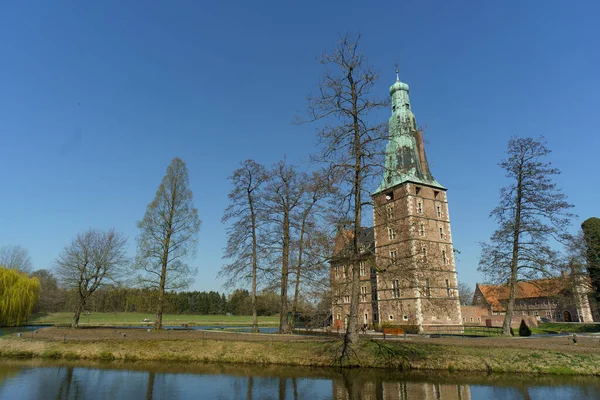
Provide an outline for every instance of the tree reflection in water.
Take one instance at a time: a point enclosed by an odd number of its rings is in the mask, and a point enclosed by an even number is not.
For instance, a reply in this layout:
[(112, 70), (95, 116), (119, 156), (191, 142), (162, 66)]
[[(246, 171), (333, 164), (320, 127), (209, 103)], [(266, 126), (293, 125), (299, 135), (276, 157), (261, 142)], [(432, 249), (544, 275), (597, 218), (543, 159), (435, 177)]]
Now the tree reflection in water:
[(468, 400), (472, 398), (528, 400), (548, 400), (557, 398), (590, 399), (600, 398), (600, 377), (548, 377), (513, 375), (480, 375), (432, 373), (408, 375), (390, 371), (357, 369), (340, 371), (333, 369), (310, 369), (286, 367), (232, 366), (191, 364), (187, 365), (106, 364), (64, 364), (39, 361), (0, 361), (0, 400), (9, 399), (96, 399), (117, 398), (155, 400), (163, 399), (172, 400), (192, 398), (246, 399), (313, 400), (323, 399), (350, 400), (405, 400), (409, 399), (454, 400)]

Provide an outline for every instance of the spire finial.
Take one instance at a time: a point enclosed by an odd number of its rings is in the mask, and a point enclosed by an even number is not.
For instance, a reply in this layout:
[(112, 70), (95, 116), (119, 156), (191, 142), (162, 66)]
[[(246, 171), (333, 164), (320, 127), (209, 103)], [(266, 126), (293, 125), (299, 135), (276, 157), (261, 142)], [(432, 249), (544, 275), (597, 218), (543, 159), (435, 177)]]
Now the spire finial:
[(396, 74), (397, 82), (401, 81), (399, 79), (399, 70), (398, 63), (397, 61), (395, 65), (396, 67)]

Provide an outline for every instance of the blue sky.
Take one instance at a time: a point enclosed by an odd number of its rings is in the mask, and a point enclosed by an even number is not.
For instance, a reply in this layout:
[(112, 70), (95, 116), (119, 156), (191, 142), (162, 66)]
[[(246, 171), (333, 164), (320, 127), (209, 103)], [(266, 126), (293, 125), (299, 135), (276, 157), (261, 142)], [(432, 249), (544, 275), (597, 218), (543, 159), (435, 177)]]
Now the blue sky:
[(600, 62), (600, 2), (516, 1), (289, 2), (107, 1), (97, 2), (60, 1), (3, 2), (0, 13), (0, 244), (19, 244), (30, 250), (35, 268), (51, 268), (58, 253), (77, 233), (89, 228), (107, 229), (113, 227), (128, 236), (131, 256), (135, 253), (136, 222), (142, 218), (172, 157), (185, 159), (202, 224), (197, 259), (192, 262), (200, 271), (192, 289), (221, 290), (222, 281), (216, 279), (226, 238), (221, 218), (230, 188), (227, 178), (243, 159), (252, 158), (268, 166), (286, 155), (291, 162), (301, 160), (316, 149), (315, 126), (292, 124), (294, 116), (305, 111), (307, 95), (316, 90), (322, 70), (315, 57), (333, 46), (341, 33), (362, 33), (362, 49), (382, 76), (377, 90), (383, 97), (395, 79), (394, 64), (399, 62), (401, 79), (410, 85), (412, 107), (419, 124), (425, 127), (428, 157), (433, 174), (448, 190), (454, 246), (461, 251), (457, 264), (459, 279), (473, 285), (484, 278), (476, 271), (480, 249), (478, 243), (487, 239), (496, 226), (487, 216), (497, 202), (499, 188), (505, 183), (497, 162), (503, 158), (509, 136), (515, 135), (545, 136), (552, 151), (551, 162), (563, 172), (557, 179), (578, 214), (573, 230), (587, 217), (598, 216), (600, 193), (598, 185)]

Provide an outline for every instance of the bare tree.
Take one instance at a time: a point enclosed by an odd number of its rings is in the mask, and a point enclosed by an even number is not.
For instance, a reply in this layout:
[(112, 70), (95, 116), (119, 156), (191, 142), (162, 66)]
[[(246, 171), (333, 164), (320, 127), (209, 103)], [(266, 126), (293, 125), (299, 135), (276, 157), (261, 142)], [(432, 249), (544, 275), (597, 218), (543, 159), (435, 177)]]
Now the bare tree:
[(258, 215), (260, 211), (258, 207), (262, 189), (269, 177), (264, 167), (252, 160), (245, 160), (241, 167), (235, 170), (229, 178), (233, 184), (233, 188), (228, 195), (230, 203), (222, 218), (223, 222), (233, 222), (227, 229), (228, 237), (224, 258), (232, 260), (229, 264), (224, 265), (219, 274), (228, 278), (227, 286), (232, 287), (239, 283), (240, 279), (251, 277), (251, 296), (253, 320), (252, 325), (252, 332), (258, 332), (257, 307), (256, 300), (259, 265), (258, 256), (262, 223)]
[(294, 295), (291, 315), (295, 316), (298, 310), (298, 304), (300, 293), (300, 283), (307, 280), (315, 290), (321, 293), (329, 289), (327, 284), (325, 288), (322, 284), (326, 280), (322, 273), (326, 270), (326, 262), (331, 256), (333, 240), (327, 233), (328, 229), (322, 226), (322, 222), (328, 222), (319, 216), (325, 209), (326, 200), (333, 193), (333, 189), (326, 174), (322, 171), (317, 171), (310, 174), (304, 174), (300, 180), (303, 187), (303, 197), (296, 221), (297, 237), (295, 243), (296, 262), (295, 267)]
[(474, 291), (472, 287), (467, 284), (463, 282), (459, 282), (458, 287), (460, 304), (463, 305), (467, 306), (472, 305), (473, 298), (474, 294)]
[(89, 299), (97, 289), (107, 284), (117, 283), (125, 276), (128, 259), (125, 254), (126, 239), (120, 234), (111, 229), (106, 232), (90, 230), (80, 234), (68, 245), (62, 251), (56, 261), (56, 274), (60, 280), (67, 288), (74, 289), (77, 297), (76, 307), (72, 324), (72, 328), (77, 328), (79, 323), (80, 315)]
[(22, 246), (18, 245), (5, 245), (0, 247), (0, 266), (10, 269), (20, 270), (21, 272), (30, 273), (33, 267), (31, 258), (29, 253), (27, 249)]
[(197, 249), (197, 238), (201, 222), (198, 216), (198, 212), (193, 203), (193, 195), (189, 185), (189, 177), (187, 168), (183, 160), (175, 157), (169, 165), (155, 196), (154, 200), (148, 205), (143, 219), (138, 224), (139, 231), (136, 267), (140, 272), (139, 281), (145, 287), (158, 289), (158, 300), (155, 324), (155, 329), (161, 329), (165, 302), (165, 291), (170, 290), (187, 288), (193, 280), (197, 270), (189, 267), (185, 262), (187, 258), (195, 256)]
[(269, 173), (269, 179), (264, 195), (265, 211), (264, 215), (272, 229), (268, 236), (274, 239), (274, 251), (270, 254), (278, 254), (274, 259), (280, 261), (281, 267), (281, 273), (279, 277), (280, 289), (280, 320), (279, 333), (291, 333), (288, 317), (288, 287), (289, 281), (290, 255), (292, 244), (292, 225), (296, 209), (301, 203), (304, 188), (300, 183), (298, 173), (295, 166), (287, 164), (284, 160), (276, 164)]
[(506, 176), (512, 182), (500, 190), (500, 203), (490, 214), (498, 223), (499, 227), (493, 234), (489, 243), (482, 243), (482, 252), (478, 269), (497, 282), (508, 283), (510, 292), (503, 327), (503, 334), (509, 336), (515, 300), (515, 291), (519, 280), (551, 276), (553, 267), (559, 265), (558, 253), (550, 245), (550, 241), (562, 241), (566, 238), (565, 229), (573, 215), (569, 211), (573, 206), (566, 201), (566, 197), (551, 179), (561, 172), (543, 160), (550, 152), (541, 136), (539, 139), (512, 137), (508, 145), (508, 158), (499, 164), (506, 172)]
[[(323, 54), (319, 61), (327, 67), (319, 87), (318, 95), (309, 97), (308, 109), (311, 121), (325, 121), (330, 123), (319, 129), (318, 134), (321, 149), (317, 159), (328, 164), (332, 175), (336, 177), (341, 192), (339, 209), (349, 216), (353, 231), (351, 263), (358, 263), (360, 256), (359, 236), (361, 231), (363, 210), (365, 206), (370, 206), (369, 194), (365, 186), (371, 177), (378, 176), (381, 170), (382, 142), (385, 138), (385, 124), (372, 123), (370, 119), (372, 112), (386, 106), (389, 101), (376, 99), (371, 94), (379, 77), (371, 68), (359, 50), (360, 36), (353, 38), (347, 35), (341, 38), (332, 52)], [(359, 269), (353, 267), (350, 312), (342, 353), (342, 358), (349, 356), (349, 347), (359, 339), (358, 309), (359, 299)]]

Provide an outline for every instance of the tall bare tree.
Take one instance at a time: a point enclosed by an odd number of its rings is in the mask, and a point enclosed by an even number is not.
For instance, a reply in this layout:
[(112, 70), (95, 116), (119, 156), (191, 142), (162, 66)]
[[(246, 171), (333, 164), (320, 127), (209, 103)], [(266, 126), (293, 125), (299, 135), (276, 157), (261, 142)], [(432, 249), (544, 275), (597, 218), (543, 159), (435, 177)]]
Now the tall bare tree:
[(303, 196), (296, 221), (297, 236), (295, 242), (296, 246), (294, 294), (292, 309), (292, 315), (295, 316), (298, 310), (298, 305), (300, 294), (300, 282), (306, 281), (311, 283), (311, 287), (322, 293), (329, 288), (323, 287), (316, 287), (325, 280), (323, 274), (326, 268), (326, 262), (331, 256), (333, 240), (328, 234), (330, 230), (322, 225), (328, 221), (320, 216), (326, 208), (327, 200), (334, 192), (329, 180), (324, 171), (316, 171), (310, 174), (304, 174), (300, 180), (303, 186)]
[(153, 200), (147, 207), (144, 217), (138, 224), (140, 234), (138, 239), (136, 268), (141, 272), (139, 279), (143, 286), (158, 289), (158, 298), (155, 325), (155, 329), (161, 329), (166, 291), (186, 288), (193, 280), (197, 271), (189, 266), (185, 261), (196, 254), (197, 238), (201, 223), (197, 210), (193, 204), (193, 195), (189, 185), (189, 174), (184, 161), (176, 157), (170, 163)]
[(72, 323), (73, 329), (78, 327), (80, 315), (91, 295), (103, 285), (117, 283), (126, 276), (128, 260), (126, 256), (126, 239), (120, 234), (112, 230), (105, 232), (91, 229), (78, 235), (70, 244), (65, 247), (56, 260), (56, 275), (66, 288), (74, 289), (77, 297), (76, 307)]
[(474, 291), (472, 287), (467, 284), (463, 282), (459, 282), (458, 287), (460, 304), (468, 306), (468, 305), (472, 305), (473, 295), (474, 297)]
[[(385, 124), (372, 122), (372, 112), (387, 106), (388, 101), (374, 98), (372, 92), (379, 77), (370, 67), (365, 57), (359, 50), (360, 35), (355, 38), (347, 35), (340, 39), (332, 52), (323, 54), (319, 60), (326, 68), (317, 95), (309, 97), (308, 108), (310, 117), (308, 121), (324, 121), (326, 125), (318, 130), (318, 139), (320, 143), (320, 153), (316, 158), (329, 166), (332, 175), (336, 177), (340, 191), (340, 207), (351, 222), (353, 233), (351, 263), (357, 264), (360, 256), (359, 236), (361, 231), (363, 211), (365, 206), (371, 206), (367, 186), (371, 177), (380, 175), (382, 164), (381, 160), (383, 145), (381, 141), (385, 139)], [(351, 290), (350, 313), (341, 358), (349, 356), (349, 347), (359, 339), (358, 307), (359, 301), (359, 268), (353, 268)]]
[(565, 230), (573, 216), (569, 211), (573, 206), (566, 201), (566, 197), (551, 179), (561, 172), (544, 160), (552, 152), (547, 148), (543, 136), (538, 139), (513, 137), (509, 141), (507, 153), (508, 158), (498, 164), (505, 170), (510, 183), (500, 190), (500, 203), (490, 214), (498, 223), (498, 228), (493, 234), (489, 243), (483, 243), (481, 256), (478, 269), (496, 282), (508, 283), (510, 293), (503, 325), (503, 334), (509, 336), (515, 300), (516, 287), (519, 280), (552, 276), (552, 269), (560, 264), (558, 255), (551, 245), (554, 241), (562, 242), (567, 238)]
[(297, 208), (301, 203), (303, 195), (303, 187), (300, 183), (298, 173), (295, 166), (289, 164), (284, 160), (273, 166), (269, 174), (269, 179), (264, 195), (265, 210), (264, 217), (271, 227), (269, 236), (273, 239), (272, 247), (274, 251), (270, 253), (278, 255), (273, 258), (281, 263), (281, 272), (279, 276), (280, 296), (280, 320), (279, 333), (291, 333), (288, 317), (288, 290), (290, 267), (290, 258), (292, 243), (292, 226)]
[(226, 286), (234, 287), (242, 280), (249, 276), (251, 281), (252, 325), (252, 332), (258, 332), (257, 307), (256, 301), (259, 266), (258, 254), (260, 249), (262, 222), (259, 215), (260, 207), (261, 192), (268, 179), (266, 168), (252, 160), (247, 160), (229, 177), (234, 187), (228, 195), (230, 204), (226, 209), (222, 218), (223, 223), (232, 222), (227, 229), (228, 237), (227, 244), (224, 254), (225, 260), (230, 258), (231, 262), (223, 266), (219, 275), (229, 278)]
[(0, 247), (0, 266), (10, 269), (20, 270), (21, 272), (30, 273), (32, 269), (32, 261), (29, 253), (27, 249), (20, 245), (5, 245)]

